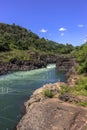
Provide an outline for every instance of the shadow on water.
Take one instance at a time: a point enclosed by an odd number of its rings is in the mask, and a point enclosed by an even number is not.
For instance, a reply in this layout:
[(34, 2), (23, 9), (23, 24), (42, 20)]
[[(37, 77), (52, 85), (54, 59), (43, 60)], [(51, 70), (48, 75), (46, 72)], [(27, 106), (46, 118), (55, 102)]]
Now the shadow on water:
[(14, 72), (0, 77), (0, 130), (13, 130), (14, 127), (18, 121), (21, 115), (20, 114), (24, 101), (26, 101), (35, 89), (36, 89), (42, 86), (47, 83), (52, 83), (60, 81), (60, 82), (65, 81), (65, 78), (64, 73), (57, 71), (56, 68), (55, 64), (51, 64), (46, 67), (48, 68), (39, 69), (30, 71), (26, 71)]

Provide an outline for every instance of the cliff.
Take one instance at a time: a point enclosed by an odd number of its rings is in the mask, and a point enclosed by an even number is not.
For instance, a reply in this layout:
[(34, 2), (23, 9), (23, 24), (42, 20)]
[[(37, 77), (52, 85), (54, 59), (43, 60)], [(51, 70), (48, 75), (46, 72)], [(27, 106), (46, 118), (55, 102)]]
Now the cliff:
[(31, 52), (30, 54), (29, 52), (30, 58), (30, 60), (20, 60), (16, 58), (12, 58), (9, 62), (0, 62), (0, 75), (2, 75), (8, 73), (10, 71), (26, 71), (35, 69), (42, 68), (47, 66), (47, 64), (52, 63), (56, 63), (57, 58), (58, 56), (50, 54), (40, 54), (35, 52)]
[(61, 71), (65, 72), (67, 84), (71, 86), (74, 86), (76, 81), (78, 78), (77, 74), (76, 69), (78, 65), (75, 59), (76, 58), (70, 57), (58, 57), (56, 63), (57, 69)]

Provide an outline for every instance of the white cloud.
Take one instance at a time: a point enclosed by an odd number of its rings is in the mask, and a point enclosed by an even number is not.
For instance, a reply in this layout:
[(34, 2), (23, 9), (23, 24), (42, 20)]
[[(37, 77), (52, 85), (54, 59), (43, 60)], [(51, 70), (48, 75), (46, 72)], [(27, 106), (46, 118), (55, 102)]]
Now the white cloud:
[(83, 28), (85, 26), (82, 24), (78, 24), (79, 29), (80, 28)]
[(43, 29), (40, 30), (41, 33), (45, 33), (49, 30), (47, 30), (43, 28)]
[(68, 29), (61, 27), (63, 28), (59, 28), (59, 32), (60, 30), (62, 32), (67, 30)]
[(64, 36), (64, 33), (61, 33), (61, 36)]

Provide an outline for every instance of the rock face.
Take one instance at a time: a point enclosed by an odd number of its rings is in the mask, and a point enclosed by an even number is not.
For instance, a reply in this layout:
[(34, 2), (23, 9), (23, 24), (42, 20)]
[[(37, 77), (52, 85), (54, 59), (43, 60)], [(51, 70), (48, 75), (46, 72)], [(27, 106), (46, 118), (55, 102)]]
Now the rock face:
[(46, 63), (42, 61), (37, 60), (35, 61), (31, 60), (27, 61), (23, 61), (15, 59), (11, 59), (8, 63), (3, 63), (5, 62), (0, 63), (0, 75), (5, 74), (10, 71), (16, 71), (27, 70), (25, 71), (30, 70), (41, 68), (46, 67)]
[(22, 71), (26, 70), (24, 71), (31, 70), (41, 68), (46, 67), (47, 64), (52, 63), (56, 63), (56, 65), (59, 71), (64, 71), (68, 74), (66, 76), (68, 77), (72, 74), (70, 73), (75, 73), (74, 69), (73, 69), (75, 65), (75, 60), (70, 58), (65, 58), (60, 56), (60, 57), (56, 55), (48, 54), (40, 54), (33, 52), (31, 53), (30, 54), (30, 59), (32, 60), (26, 60), (28, 61), (24, 60), (19, 60), (15, 58), (11, 59), (8, 63), (0, 62), (0, 75), (8, 73), (10, 71), (21, 71), (22, 69)]
[(58, 57), (57, 60), (56, 64), (58, 69), (58, 70), (67, 72), (68, 71), (74, 66), (75, 66), (76, 62), (75, 64), (75, 59), (73, 58), (62, 57)]
[(57, 57), (56, 55), (46, 55), (44, 54), (45, 55), (41, 54), (38, 55), (37, 53), (33, 53), (33, 51), (30, 55), (31, 60), (26, 60), (28, 61), (25, 60), (21, 61), (23, 60), (18, 60), (15, 58), (11, 59), (8, 63), (2, 62), (0, 62), (0, 75), (2, 75), (8, 73), (10, 71), (21, 71), (22, 69), (22, 71), (26, 70), (24, 71), (31, 70), (41, 68), (46, 67), (47, 64), (52, 63), (56, 63)]
[(68, 84), (68, 85), (73, 86), (74, 86), (76, 81), (78, 77), (77, 78), (77, 74), (76, 70), (77, 64), (75, 60), (75, 58), (59, 57), (58, 58), (56, 62), (57, 69), (61, 71), (64, 71), (66, 76), (66, 80)]
[(26, 109), (26, 113), (22, 118), (17, 126), (17, 130), (86, 130), (87, 126), (87, 108), (85, 108), (78, 106), (73, 105), (58, 99), (59, 98), (51, 98), (43, 97), (42, 92), (45, 88), (50, 89), (56, 92), (57, 90), (57, 93), (60, 89), (60, 85), (64, 83), (55, 83), (57, 84), (52, 84), (46, 85), (43, 87), (35, 91), (31, 97), (25, 104)]

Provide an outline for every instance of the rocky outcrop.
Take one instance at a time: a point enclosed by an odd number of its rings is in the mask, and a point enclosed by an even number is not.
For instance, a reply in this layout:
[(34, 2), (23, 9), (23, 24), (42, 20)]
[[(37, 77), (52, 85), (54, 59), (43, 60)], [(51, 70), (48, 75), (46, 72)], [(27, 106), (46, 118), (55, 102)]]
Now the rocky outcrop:
[[(43, 94), (43, 90), (46, 89), (52, 90), (55, 94), (55, 96), (57, 91), (57, 93), (61, 90), (60, 85), (62, 85), (65, 83), (54, 83), (56, 84), (51, 84), (45, 85), (41, 88), (36, 90), (31, 97), (25, 104), (26, 109), (26, 113), (25, 114), (20, 121), (17, 126), (17, 130), (86, 130), (87, 126), (87, 108), (82, 108), (84, 107), (74, 105), (64, 101), (65, 97), (67, 97), (66, 101), (67, 99), (68, 101), (70, 97), (71, 98), (76, 101), (74, 96), (73, 95), (69, 96), (71, 95), (66, 96), (68, 95), (61, 96), (61, 98), (60, 100), (57, 96), (53, 98), (44, 97)], [(80, 99), (76, 100), (79, 101)]]
[(45, 67), (48, 65), (46, 64), (52, 63), (56, 63), (57, 69), (60, 71), (62, 71), (66, 73), (67, 80), (68, 78), (69, 80), (69, 76), (73, 73), (74, 75), (76, 71), (75, 72), (74, 66), (76, 65), (75, 61), (76, 60), (72, 58), (68, 58), (56, 55), (48, 54), (39, 54), (36, 52), (29, 52), (30, 58), (30, 60), (19, 60), (15, 58), (11, 59), (8, 63), (1, 62), (0, 65), (0, 75), (8, 73), (10, 71), (21, 71), (21, 70), (23, 71), (36, 69)]
[(24, 71), (36, 69), (45, 67), (48, 65), (46, 64), (52, 63), (56, 63), (57, 57), (56, 55), (51, 55), (47, 54), (49, 55), (44, 54), (40, 54), (33, 52), (29, 54), (30, 56), (30, 60), (19, 60), (15, 58), (11, 59), (10, 61), (6, 63), (4, 62), (0, 62), (0, 75), (2, 75), (8, 73), (10, 71), (22, 71), (20, 70)]
[(40, 61), (46, 62), (47, 64), (50, 63), (56, 63), (58, 56), (54, 54), (45, 54), (41, 53), (43, 54), (40, 53), (40, 54), (37, 52), (29, 52), (30, 57), (31, 59), (35, 59), (36, 61), (36, 59)]
[(0, 75), (6, 74), (7, 72), (7, 68), (8, 64), (6, 63), (0, 62)]
[(78, 103), (82, 101), (81, 98), (79, 98), (73, 95), (73, 94), (66, 93), (64, 94), (59, 95), (59, 99), (65, 102), (74, 103)]
[(61, 71), (65, 72), (66, 78), (66, 82), (67, 80), (68, 85), (73, 86), (75, 85), (75, 83), (78, 78), (76, 70), (77, 64), (75, 60), (75, 58), (62, 57), (58, 57), (56, 64), (58, 70)]
[(75, 59), (74, 58), (62, 57), (58, 57), (57, 60), (56, 65), (58, 69), (58, 70), (67, 72), (68, 71), (74, 66), (76, 65)]
[(0, 63), (0, 75), (2, 75), (8, 73), (10, 71), (22, 71), (20, 70), (24, 71), (27, 70), (25, 71), (29, 70), (38, 69), (39, 68), (46, 67), (46, 63), (42, 61), (24, 61), (13, 59), (8, 63), (3, 63), (5, 62)]

